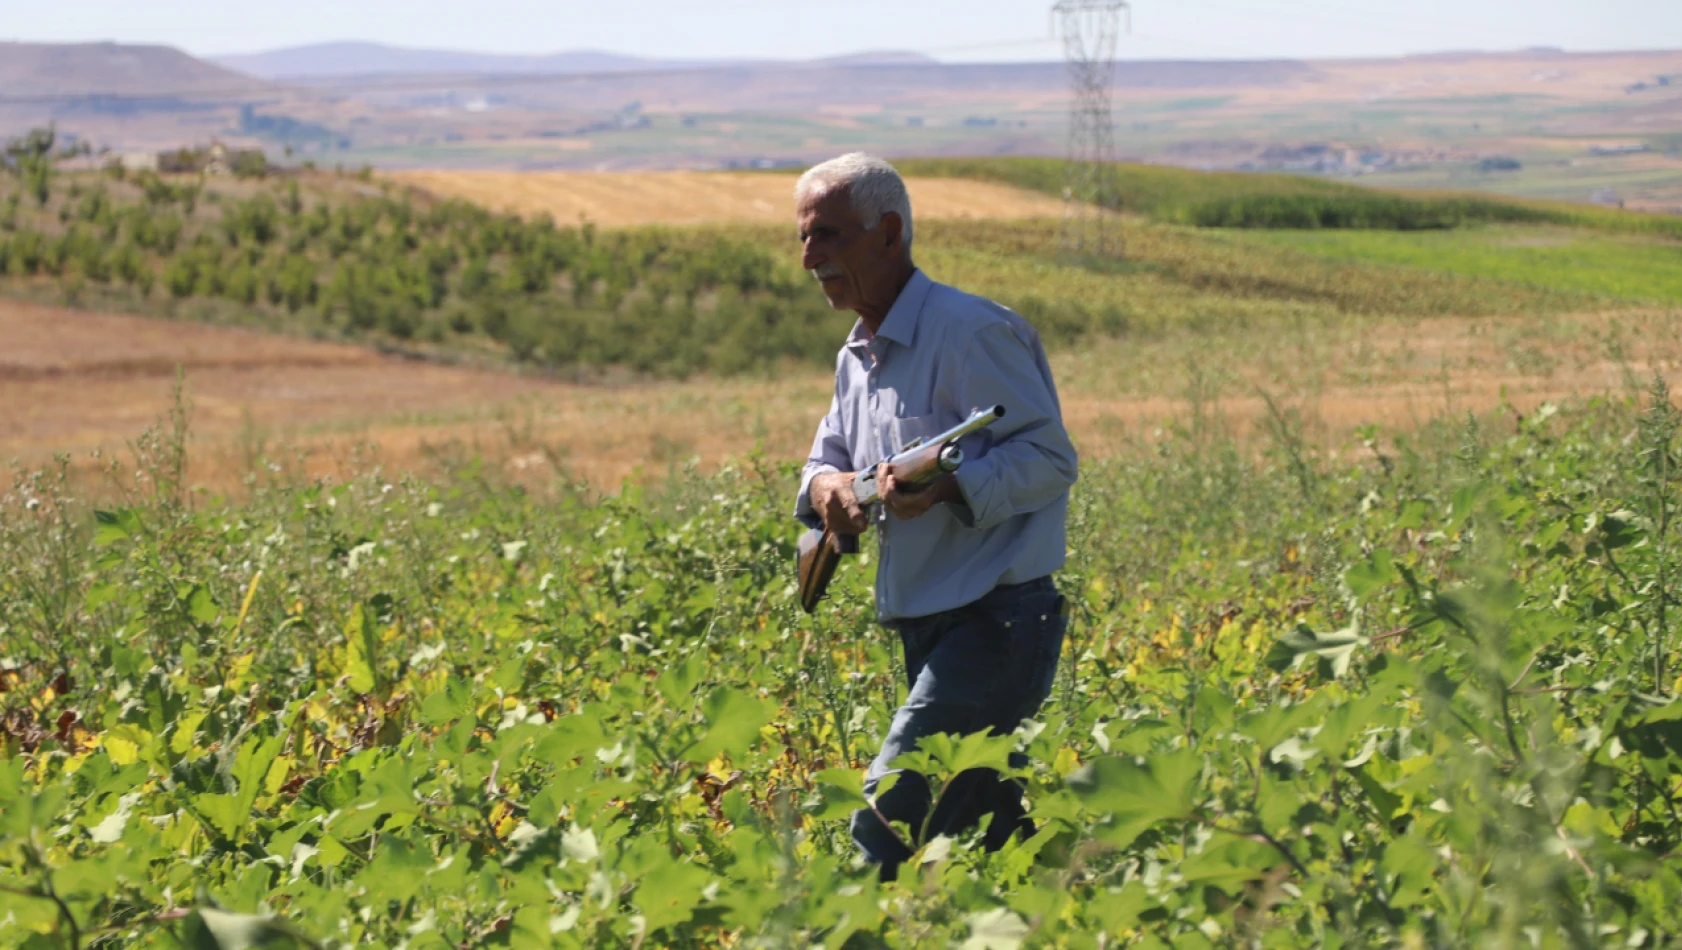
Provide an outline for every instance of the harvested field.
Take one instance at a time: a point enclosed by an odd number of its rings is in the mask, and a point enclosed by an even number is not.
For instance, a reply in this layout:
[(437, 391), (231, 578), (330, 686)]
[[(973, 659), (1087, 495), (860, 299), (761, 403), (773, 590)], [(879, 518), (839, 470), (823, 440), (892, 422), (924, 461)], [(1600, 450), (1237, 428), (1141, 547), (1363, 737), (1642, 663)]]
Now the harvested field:
[[(591, 173), (587, 172), (408, 171), (392, 174), (395, 180), (438, 196), (461, 198), (491, 208), (527, 215), (549, 214), (558, 224), (574, 224), (582, 218), (608, 228), (658, 224), (791, 223), (793, 213), (792, 192), (796, 174), (688, 172)], [(910, 178), (908, 184), (918, 219), (1017, 219), (1061, 215), (1062, 203), (1045, 195), (1001, 184), (956, 179)]]
[[(586, 386), (411, 361), (350, 347), (226, 329), (0, 302), (0, 335), (12, 342), (0, 360), (0, 457), (38, 465), (59, 452), (117, 451), (168, 412), (177, 364), (184, 372), (193, 406), (193, 481), (218, 487), (234, 486), (261, 461), (317, 475), (348, 471), (372, 454), (394, 471), (475, 454), (538, 480), (558, 471), (606, 490), (696, 460), (705, 469), (758, 450), (777, 460), (801, 458), (831, 390), (827, 374), (803, 371), (777, 380), (699, 380), (606, 387)], [(1640, 386), (1657, 369), (1682, 385), (1682, 313), (1648, 312), (1544, 319), (1434, 319), (1379, 326), (1139, 340), (1112, 340), (1053, 356), (1069, 425), (1089, 458), (1167, 425), (1214, 424), (1251, 432), (1268, 413), (1267, 397), (1302, 422), (1305, 436), (1327, 449), (1345, 444), (1353, 427), (1367, 422), (1402, 431), (1445, 412), (1482, 411), (1506, 405), (1525, 413), (1541, 403)]]

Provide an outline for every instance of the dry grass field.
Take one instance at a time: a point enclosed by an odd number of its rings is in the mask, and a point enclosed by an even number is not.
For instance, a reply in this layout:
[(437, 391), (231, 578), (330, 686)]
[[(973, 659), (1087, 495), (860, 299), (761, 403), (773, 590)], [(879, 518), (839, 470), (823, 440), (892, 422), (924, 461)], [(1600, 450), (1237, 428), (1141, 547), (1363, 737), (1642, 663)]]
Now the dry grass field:
[[(355, 348), (219, 328), (0, 302), (0, 334), (11, 343), (0, 357), (0, 457), (34, 467), (63, 452), (91, 471), (91, 451), (118, 452), (169, 410), (178, 365), (193, 405), (193, 481), (215, 488), (233, 488), (259, 461), (321, 476), (345, 473), (373, 458), (393, 470), (420, 469), (475, 454), (537, 482), (559, 473), (609, 491), (626, 479), (654, 478), (695, 459), (705, 469), (758, 450), (777, 460), (801, 457), (830, 391), (826, 374), (803, 369), (773, 381), (744, 379), (591, 387), (410, 361)], [(1510, 406), (1521, 414), (1544, 402), (1617, 391), (1645, 382), (1657, 368), (1682, 386), (1682, 314), (1651, 312), (1541, 319), (1434, 320), (1148, 340), (1116, 340), (1053, 355), (1069, 424), (1083, 452), (1094, 458), (1171, 426), (1226, 425), (1261, 435), (1271, 400), (1324, 449), (1342, 446), (1355, 426), (1370, 423), (1402, 431), (1445, 413)]]
[[(392, 179), (438, 196), (462, 198), (494, 209), (529, 215), (548, 214), (559, 224), (572, 224), (584, 219), (604, 227), (624, 227), (653, 224), (789, 223), (795, 174), (766, 173), (664, 172), (615, 173), (598, 172), (409, 171), (392, 173)], [(911, 179), (908, 184), (916, 199), (914, 211), (918, 219), (1018, 219), (1061, 215), (1062, 202), (1038, 193), (994, 183), (951, 179)]]

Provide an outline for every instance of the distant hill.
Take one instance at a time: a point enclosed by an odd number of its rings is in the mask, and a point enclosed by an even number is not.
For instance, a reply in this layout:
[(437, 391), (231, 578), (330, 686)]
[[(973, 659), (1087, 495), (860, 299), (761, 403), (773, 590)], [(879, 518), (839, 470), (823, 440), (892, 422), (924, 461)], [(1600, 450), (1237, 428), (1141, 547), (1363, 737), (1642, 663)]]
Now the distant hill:
[(693, 61), (657, 60), (593, 50), (568, 51), (536, 56), (482, 53), (468, 51), (406, 48), (376, 43), (351, 41), (306, 45), (252, 53), (210, 57), (210, 62), (262, 79), (302, 78), (409, 73), (548, 73), (561, 74), (634, 71), (691, 67), (698, 64)]
[(196, 58), (169, 46), (106, 43), (62, 44), (0, 42), (0, 101), (42, 96), (63, 97), (118, 95), (129, 97), (225, 96), (230, 98), (273, 93), (273, 88), (266, 82)]
[[(269, 80), (408, 74), (568, 75), (725, 68), (750, 64), (744, 60), (657, 59), (593, 50), (577, 50), (538, 55), (497, 54), (454, 50), (404, 48), (377, 43), (352, 41), (307, 45), (260, 52), (211, 57), (211, 61), (229, 69)], [(936, 62), (921, 53), (898, 51), (874, 51), (813, 61), (823, 65), (918, 65)]]

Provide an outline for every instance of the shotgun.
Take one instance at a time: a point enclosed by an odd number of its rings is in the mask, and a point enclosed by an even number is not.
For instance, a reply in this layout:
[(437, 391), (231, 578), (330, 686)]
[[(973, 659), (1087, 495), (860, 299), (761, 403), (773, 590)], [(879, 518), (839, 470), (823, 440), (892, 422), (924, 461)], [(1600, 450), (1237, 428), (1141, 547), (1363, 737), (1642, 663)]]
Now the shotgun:
[[(919, 491), (958, 470), (964, 460), (964, 453), (957, 443), (963, 437), (987, 427), (1005, 415), (1005, 406), (997, 405), (987, 409), (977, 409), (962, 423), (931, 439), (915, 439), (886, 461), (895, 466), (896, 481), (906, 484)], [(805, 532), (798, 545), (798, 583), (801, 606), (808, 613), (814, 612), (819, 601), (823, 598), (842, 555), (858, 553), (857, 535), (838, 535), (822, 527)], [(880, 500), (876, 465), (854, 475), (853, 491), (860, 508), (865, 509)]]

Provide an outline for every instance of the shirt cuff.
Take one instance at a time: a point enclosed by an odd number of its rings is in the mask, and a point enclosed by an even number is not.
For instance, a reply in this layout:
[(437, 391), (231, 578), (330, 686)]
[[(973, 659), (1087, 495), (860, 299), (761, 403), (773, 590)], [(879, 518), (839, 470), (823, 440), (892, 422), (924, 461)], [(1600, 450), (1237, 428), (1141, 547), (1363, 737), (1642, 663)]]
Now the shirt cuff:
[(963, 501), (951, 505), (952, 514), (967, 528), (988, 528), (1005, 518), (999, 510), (1003, 506), (995, 497), (992, 468), (984, 458), (963, 464), (952, 474)]
[(809, 464), (803, 473), (794, 511), (795, 518), (810, 528), (822, 528), (822, 521), (811, 505), (810, 488), (812, 480), (820, 474), (834, 473), (841, 471), (837, 466), (825, 463)]

